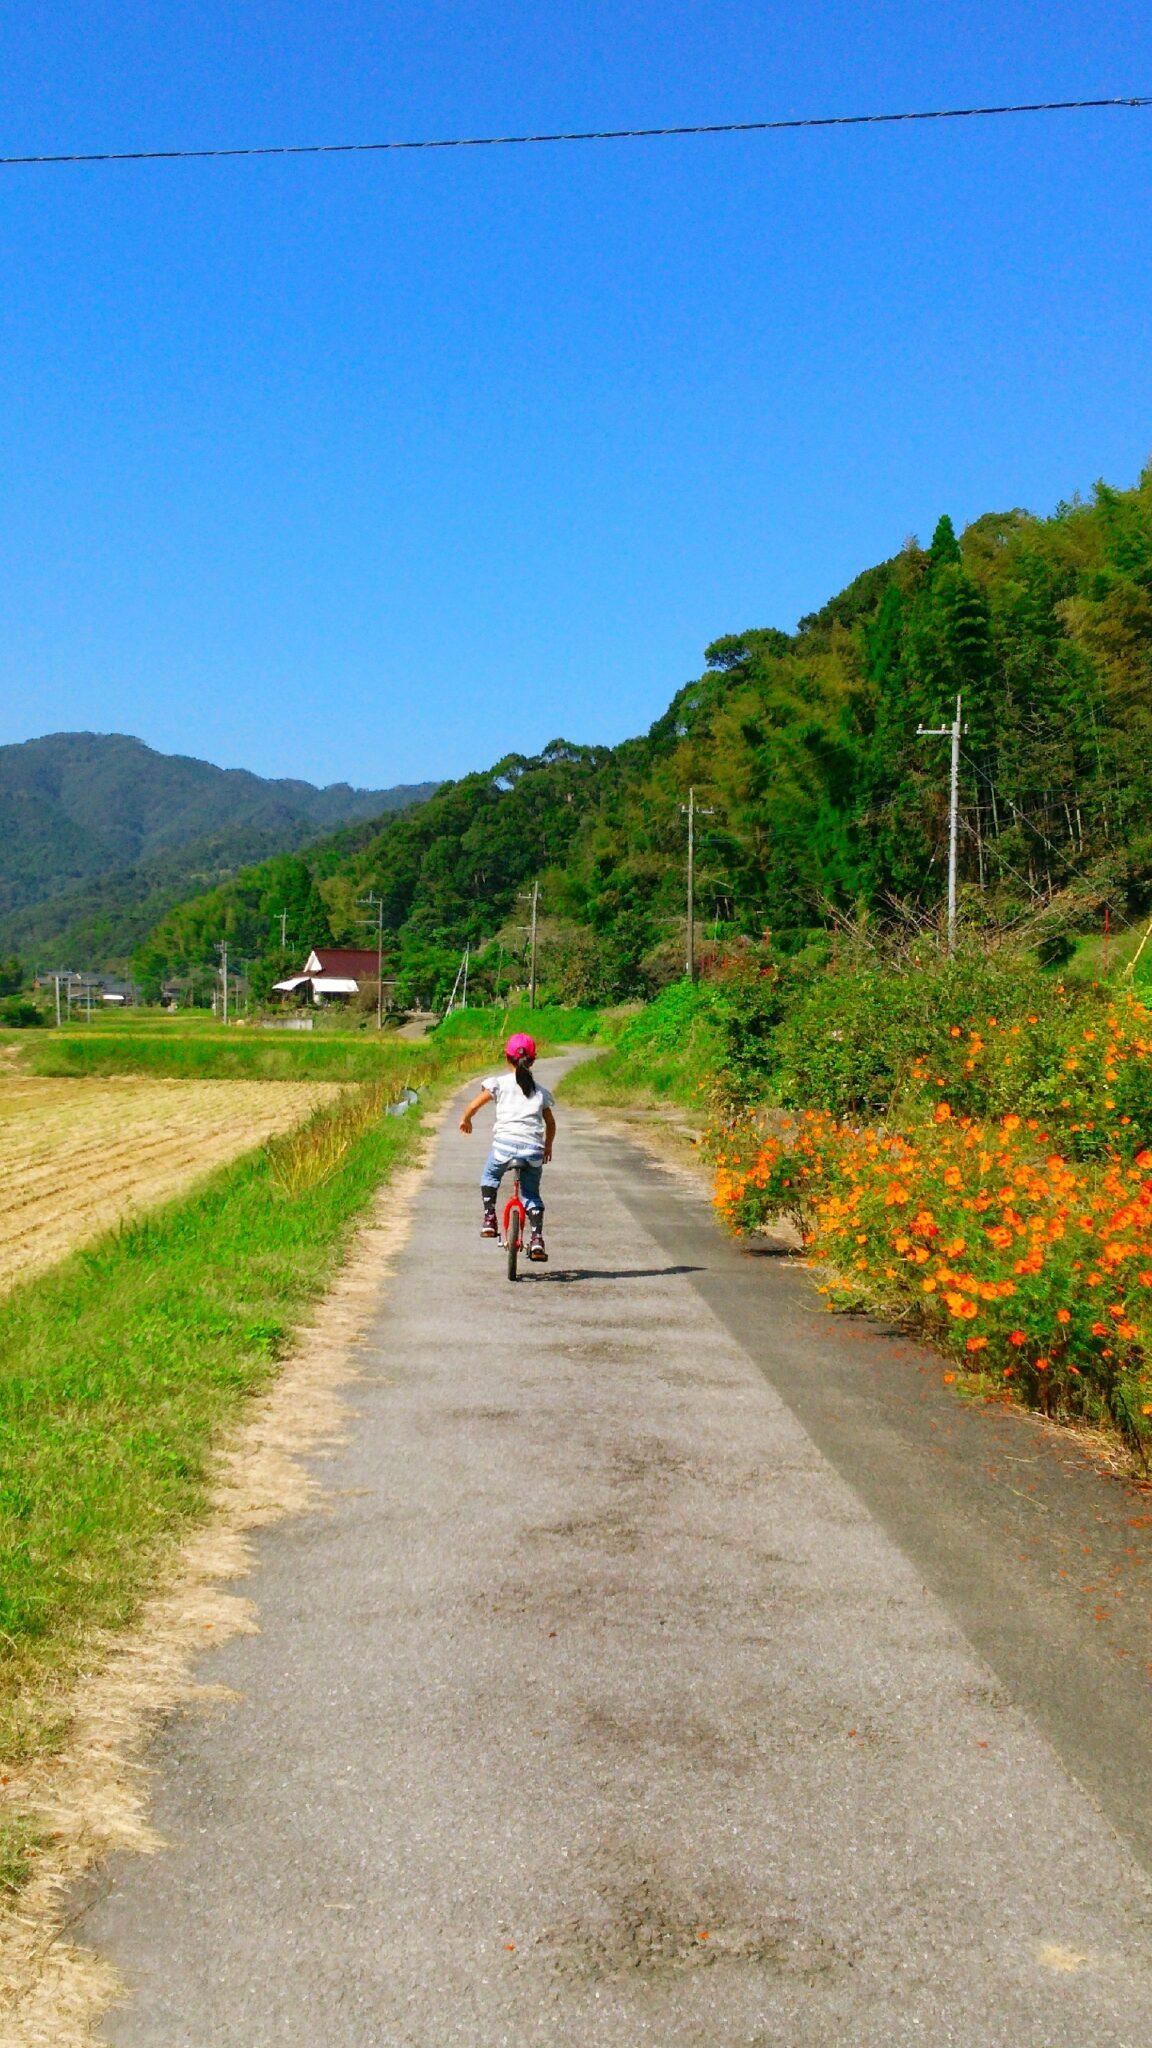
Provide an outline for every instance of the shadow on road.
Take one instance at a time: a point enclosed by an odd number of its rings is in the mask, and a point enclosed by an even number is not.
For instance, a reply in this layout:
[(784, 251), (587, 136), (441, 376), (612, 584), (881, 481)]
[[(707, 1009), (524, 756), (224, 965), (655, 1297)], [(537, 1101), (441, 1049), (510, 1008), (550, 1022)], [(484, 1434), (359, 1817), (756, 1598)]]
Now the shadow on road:
[(532, 1271), (526, 1276), (542, 1282), (568, 1283), (601, 1280), (650, 1279), (687, 1274), (705, 1270), (702, 1266), (678, 1264), (659, 1268), (603, 1269), (556, 1269), (548, 1272)]

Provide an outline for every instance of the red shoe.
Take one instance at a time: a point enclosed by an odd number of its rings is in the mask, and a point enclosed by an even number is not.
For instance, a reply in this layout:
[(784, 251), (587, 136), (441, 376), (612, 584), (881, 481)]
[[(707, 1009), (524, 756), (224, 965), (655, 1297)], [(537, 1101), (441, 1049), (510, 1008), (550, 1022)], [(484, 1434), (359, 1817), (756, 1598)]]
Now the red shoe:
[(548, 1262), (548, 1255), (546, 1250), (542, 1231), (539, 1226), (533, 1226), (530, 1235), (528, 1249), (529, 1260), (536, 1262)]
[(480, 1233), (483, 1238), (496, 1239), (499, 1235), (495, 1201), (484, 1200), (483, 1219)]

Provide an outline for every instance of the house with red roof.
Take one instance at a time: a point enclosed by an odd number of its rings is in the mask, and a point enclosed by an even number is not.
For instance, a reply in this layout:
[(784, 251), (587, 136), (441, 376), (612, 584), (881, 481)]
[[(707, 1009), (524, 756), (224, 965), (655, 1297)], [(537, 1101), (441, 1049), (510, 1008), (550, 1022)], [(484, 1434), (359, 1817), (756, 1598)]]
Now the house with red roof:
[(347, 1001), (359, 994), (363, 987), (375, 988), (378, 974), (378, 957), (376, 949), (318, 948), (310, 952), (300, 973), (274, 984), (274, 993), (294, 997), (299, 1002), (310, 1001), (318, 1005), (330, 1000)]

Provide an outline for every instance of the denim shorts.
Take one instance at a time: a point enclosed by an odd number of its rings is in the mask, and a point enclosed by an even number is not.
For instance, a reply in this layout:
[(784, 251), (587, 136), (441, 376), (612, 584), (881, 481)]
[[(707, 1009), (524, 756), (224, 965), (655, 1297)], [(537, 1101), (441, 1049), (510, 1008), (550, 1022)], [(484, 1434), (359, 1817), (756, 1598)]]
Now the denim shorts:
[(532, 1215), (543, 1216), (544, 1210), (540, 1187), (542, 1161), (498, 1160), (490, 1153), (484, 1167), (481, 1179), (481, 1189), (486, 1194), (496, 1194), (505, 1173), (515, 1164), (519, 1164), (520, 1186), (525, 1208)]

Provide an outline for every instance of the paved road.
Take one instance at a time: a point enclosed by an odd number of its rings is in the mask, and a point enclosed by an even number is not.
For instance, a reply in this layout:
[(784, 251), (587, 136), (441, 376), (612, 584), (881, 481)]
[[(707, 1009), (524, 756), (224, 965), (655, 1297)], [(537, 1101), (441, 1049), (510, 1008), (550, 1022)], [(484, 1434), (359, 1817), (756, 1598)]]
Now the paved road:
[[(210, 1719), (177, 1718), (157, 1745), (159, 1857), (119, 1861), (78, 1931), (117, 1962), (135, 1995), (105, 2028), (116, 2048), (863, 2048), (932, 2041), (934, 2048), (1148, 2048), (1152, 2022), (1142, 1598), (1133, 1590), (1102, 1623), (1052, 1559), (1087, 1539), (1090, 1569), (1145, 1542), (1125, 1495), (1054, 1461), (1029, 1425), (963, 1412), (932, 1367), (882, 1336), (814, 1314), (802, 1275), (727, 1247), (695, 1198), (585, 1116), (565, 1115), (553, 1188), (552, 1266), (509, 1289), (494, 1251), (473, 1234), (479, 1147), (445, 1131), (374, 1344), (384, 1382), (357, 1387), (355, 1436), (326, 1473), (332, 1509), (267, 1534), (252, 1585), (264, 1631), (205, 1659), (202, 1675), (244, 1695)], [(1098, 1753), (1144, 1713), (1141, 1742), (1104, 1769)]]

